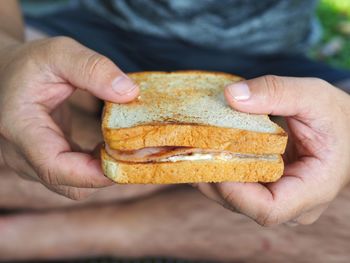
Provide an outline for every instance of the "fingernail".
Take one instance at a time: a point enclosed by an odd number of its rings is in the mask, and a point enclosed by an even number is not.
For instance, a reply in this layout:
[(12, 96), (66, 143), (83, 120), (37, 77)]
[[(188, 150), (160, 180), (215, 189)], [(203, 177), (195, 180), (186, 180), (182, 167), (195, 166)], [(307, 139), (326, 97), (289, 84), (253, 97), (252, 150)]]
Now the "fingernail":
[(227, 89), (232, 98), (237, 101), (244, 101), (249, 99), (251, 95), (250, 89), (249, 89), (248, 85), (244, 82), (238, 82), (227, 86)]
[(112, 88), (114, 91), (115, 92), (120, 95), (124, 95), (131, 92), (132, 91), (137, 88), (137, 85), (130, 79), (126, 76), (121, 75), (123, 76), (118, 76), (112, 83)]

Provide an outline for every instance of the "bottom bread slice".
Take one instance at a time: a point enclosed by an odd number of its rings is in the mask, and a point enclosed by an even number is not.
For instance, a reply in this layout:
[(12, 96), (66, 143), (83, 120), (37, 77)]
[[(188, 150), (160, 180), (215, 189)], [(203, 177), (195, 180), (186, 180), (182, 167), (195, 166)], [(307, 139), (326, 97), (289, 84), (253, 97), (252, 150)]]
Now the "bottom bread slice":
[(284, 165), (281, 156), (276, 155), (276, 158), (237, 158), (230, 160), (212, 160), (190, 161), (169, 162), (149, 163), (141, 163), (119, 162), (108, 155), (104, 149), (101, 150), (102, 167), (105, 175), (112, 180), (121, 184), (166, 184), (187, 183), (210, 182), (223, 182), (227, 181), (236, 182), (273, 182), (278, 180), (283, 174)]

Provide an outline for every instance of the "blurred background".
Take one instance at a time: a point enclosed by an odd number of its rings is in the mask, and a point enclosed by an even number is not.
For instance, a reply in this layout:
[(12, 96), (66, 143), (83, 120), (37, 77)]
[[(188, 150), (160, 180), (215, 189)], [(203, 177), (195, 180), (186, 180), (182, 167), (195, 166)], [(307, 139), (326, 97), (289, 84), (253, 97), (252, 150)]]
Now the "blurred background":
[[(323, 32), (322, 41), (310, 52), (310, 56), (318, 60), (324, 61), (332, 65), (343, 68), (350, 69), (350, 0), (320, 0), (317, 10), (317, 13), (322, 26)], [(138, 261), (132, 260), (133, 261), (106, 259), (92, 259), (88, 260), (83, 260), (78, 262), (83, 263), (124, 263), (133, 262), (133, 263), (140, 262), (151, 263), (190, 262), (186, 261), (163, 259), (147, 259)]]
[[(320, 60), (335, 66), (347, 69), (350, 69), (350, 0), (320, 0), (317, 10), (317, 13), (322, 26), (323, 32), (322, 40), (320, 41), (310, 53), (310, 57)], [(188, 262), (190, 261), (185, 261), (165, 259), (155, 259), (131, 260), (133, 261), (103, 258), (105, 259), (82, 259), (78, 261), (66, 261), (69, 262), (93, 263), (132, 262)]]
[(323, 36), (321, 41), (310, 54), (310, 56), (336, 66), (344, 68), (350, 69), (350, 0), (320, 0), (320, 2), (317, 10), (318, 16), (323, 28)]

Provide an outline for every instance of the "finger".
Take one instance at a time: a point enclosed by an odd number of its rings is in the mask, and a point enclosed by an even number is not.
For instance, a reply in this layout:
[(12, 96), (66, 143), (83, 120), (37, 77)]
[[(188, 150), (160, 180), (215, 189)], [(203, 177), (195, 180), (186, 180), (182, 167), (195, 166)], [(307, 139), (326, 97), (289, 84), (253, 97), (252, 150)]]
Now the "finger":
[(240, 213), (244, 214), (251, 218), (261, 225), (267, 226), (273, 223), (270, 217), (270, 213), (273, 208), (274, 199), (272, 194), (266, 187), (261, 184), (257, 183), (240, 183), (226, 182), (217, 184), (218, 191), (225, 201), (237, 211)]
[[(285, 116), (301, 116), (306, 117), (312, 114), (320, 114), (320, 111), (315, 111), (311, 112), (307, 109), (310, 107), (310, 102), (326, 105), (323, 101), (328, 100), (329, 92), (320, 92), (331, 87), (328, 83), (319, 79), (309, 78), (277, 77), (279, 76), (264, 76), (258, 78), (231, 84), (225, 88), (225, 97), (228, 103), (234, 108), (240, 111), (258, 114), (267, 114)], [(316, 96), (318, 100), (314, 100)]]
[[(266, 186), (273, 195), (273, 205), (269, 215), (273, 218), (278, 218), (278, 223), (281, 223), (293, 220), (299, 224), (305, 224), (313, 222), (312, 220), (316, 220), (320, 214), (316, 214), (321, 213), (323, 208), (321, 204), (329, 203), (329, 201), (333, 199), (336, 193), (329, 191), (326, 194), (319, 190), (323, 176), (322, 174), (310, 174), (310, 171), (315, 171), (317, 166), (321, 166), (318, 161), (312, 161), (307, 158), (305, 158), (287, 166), (284, 172), (284, 176), (280, 178), (277, 182), (266, 184)], [(298, 217), (307, 211), (314, 211), (315, 206), (321, 206), (320, 210), (316, 210), (316, 213), (312, 213), (304, 219), (305, 221), (296, 220)]]
[(18, 143), (29, 162), (33, 167), (38, 175), (46, 184), (53, 185), (64, 185), (68, 186), (86, 188), (104, 187), (112, 184), (112, 182), (104, 176), (100, 165), (100, 161), (85, 153), (73, 152), (60, 129), (47, 114), (38, 112), (36, 118), (21, 122), (28, 124), (24, 127), (20, 127), (20, 130), (25, 130), (26, 134), (25, 138), (20, 136), (16, 139)]
[(196, 183), (198, 184), (193, 185), (195, 184), (191, 185), (195, 187), (208, 198), (224, 206), (225, 204), (225, 202), (221, 196), (216, 188), (215, 184), (205, 183)]
[(293, 227), (300, 225), (308, 225), (314, 223), (322, 214), (327, 208), (328, 206), (328, 204), (323, 204), (314, 208), (309, 211), (303, 213), (296, 218), (284, 223), (286, 226)]
[(81, 201), (86, 199), (98, 191), (97, 189), (85, 188), (79, 188), (67, 186), (59, 185), (45, 185), (48, 189), (57, 193), (60, 195), (64, 196), (76, 201)]
[(101, 99), (119, 103), (129, 102), (137, 97), (139, 93), (139, 87), (108, 58), (97, 53), (85, 47), (72, 39), (64, 37), (60, 37), (58, 38), (54, 38), (51, 42), (51, 49), (55, 50), (55, 52), (51, 57), (52, 60), (50, 64), (56, 74), (69, 82), (76, 87), (88, 91), (97, 97)]
[[(313, 192), (308, 190), (308, 188), (301, 178), (294, 176), (284, 175), (280, 180), (274, 183), (264, 185), (257, 183), (222, 183), (218, 184), (219, 193), (223, 196), (224, 200), (234, 207), (238, 211), (248, 216), (254, 220), (260, 225), (267, 226), (277, 225), (291, 220), (299, 215), (304, 211), (309, 209), (315, 204), (311, 201), (316, 198)], [(323, 199), (319, 198), (320, 203), (324, 201)], [(310, 189), (315, 189), (309, 186)]]
[(45, 180), (47, 182), (54, 185), (63, 185), (77, 187), (92, 188), (103, 187), (108, 186), (113, 184), (109, 179), (104, 176), (101, 170), (100, 160), (94, 158), (88, 154), (84, 153), (72, 152), (60, 152), (53, 161), (55, 162), (49, 175), (46, 175)]
[(306, 212), (302, 214), (294, 220), (297, 224), (302, 225), (308, 225), (314, 223), (322, 214), (327, 208), (328, 206), (328, 204), (322, 204), (324, 205), (319, 205), (319, 206), (315, 208), (310, 211)]

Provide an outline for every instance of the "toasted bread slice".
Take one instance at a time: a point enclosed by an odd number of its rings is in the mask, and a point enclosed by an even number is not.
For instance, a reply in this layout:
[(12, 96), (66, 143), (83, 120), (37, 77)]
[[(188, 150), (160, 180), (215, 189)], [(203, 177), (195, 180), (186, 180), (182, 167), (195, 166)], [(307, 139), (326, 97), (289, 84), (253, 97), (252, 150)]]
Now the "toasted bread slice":
[(227, 181), (238, 182), (273, 182), (279, 179), (283, 172), (283, 162), (280, 155), (275, 155), (274, 158), (235, 158), (229, 161), (217, 160), (186, 161), (174, 162), (144, 163), (130, 163), (117, 161), (111, 158), (104, 149), (101, 150), (102, 166), (105, 175), (115, 182), (122, 184), (167, 184), (186, 183), (209, 182), (223, 182)]
[(214, 127), (214, 126), (190, 124), (156, 124), (152, 125), (145, 125), (121, 129), (105, 129), (104, 132), (106, 143), (113, 149), (128, 151), (148, 147), (171, 146), (176, 146), (197, 148), (223, 150), (240, 153), (265, 154), (282, 154), (285, 149), (287, 137), (283, 132), (279, 133), (266, 133), (256, 132), (232, 128)]
[(170, 73), (156, 72), (133, 73), (129, 75), (141, 88), (140, 98), (128, 104), (115, 104), (106, 102), (104, 110), (102, 128), (105, 141), (109, 148), (120, 151), (132, 151), (148, 147), (156, 147), (169, 146), (219, 150), (232, 153), (232, 158), (222, 159), (211, 155), (209, 159), (196, 159), (191, 155), (177, 156), (176, 162), (170, 158), (144, 163), (120, 161), (111, 157), (103, 147), (101, 151), (102, 166), (105, 174), (111, 179), (119, 183), (135, 183), (146, 184), (212, 182), (234, 181), (239, 182), (272, 182), (278, 180), (283, 173), (283, 162), (280, 155), (284, 152), (287, 141), (287, 135), (281, 128), (264, 115), (254, 115), (238, 112), (229, 107), (225, 101), (223, 94), (225, 86), (242, 78), (230, 74), (195, 71)]
[(284, 152), (287, 140), (287, 135), (281, 128), (264, 115), (255, 115), (234, 111), (225, 101), (223, 93), (225, 85), (241, 80), (240, 77), (228, 74), (198, 71), (168, 73), (162, 72), (146, 72), (128, 74), (141, 87), (141, 95), (137, 100), (127, 104), (117, 104), (106, 102), (103, 116), (102, 129), (105, 140), (109, 147), (118, 150), (134, 150), (146, 147), (173, 146), (180, 146), (197, 148), (226, 150), (234, 152), (258, 154), (280, 154)]

